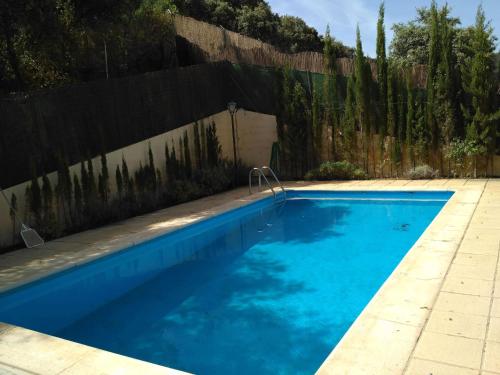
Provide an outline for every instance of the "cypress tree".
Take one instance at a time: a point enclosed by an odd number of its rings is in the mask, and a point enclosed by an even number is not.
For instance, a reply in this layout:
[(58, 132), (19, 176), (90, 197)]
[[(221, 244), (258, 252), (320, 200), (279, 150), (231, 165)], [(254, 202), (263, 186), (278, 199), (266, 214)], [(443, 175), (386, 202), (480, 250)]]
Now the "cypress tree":
[(221, 151), (221, 147), (217, 136), (216, 129), (216, 125), (213, 121), (212, 124), (207, 127), (206, 132), (207, 156), (207, 163), (209, 167), (217, 167), (219, 164)]
[(439, 131), (435, 115), (436, 89), (436, 83), (437, 71), (439, 63), (440, 38), (439, 33), (439, 17), (437, 7), (435, 0), (432, 0), (430, 11), (431, 19), (429, 32), (430, 36), (429, 47), (429, 58), (427, 66), (427, 106), (426, 110), (427, 116), (427, 124), (430, 132), (432, 149), (437, 150), (439, 143)]
[(454, 32), (446, 17), (449, 12), (446, 5), (440, 12), (441, 49), (440, 61), (438, 66), (436, 82), (436, 103), (435, 107), (437, 120), (440, 125), (440, 134), (442, 135), (445, 145), (449, 145), (454, 135), (456, 135), (456, 118), (458, 98), (456, 94), (455, 82), (456, 76), (452, 42)]
[(129, 196), (131, 192), (130, 191), (130, 185), (131, 187), (130, 180), (131, 180), (130, 177), (128, 167), (123, 155), (122, 156), (122, 173), (124, 189), (125, 196)]
[(399, 163), (395, 158), (397, 154), (395, 149), (396, 145), (395, 138), (397, 138), (398, 130), (397, 125), (398, 125), (397, 102), (398, 98), (397, 85), (397, 79), (395, 73), (395, 67), (391, 64), (388, 68), (388, 79), (387, 102), (387, 133), (390, 137), (390, 142), (391, 172), (391, 177), (393, 174), (393, 170), (392, 172), (393, 165)]
[(385, 31), (384, 20), (385, 7), (383, 1), (379, 8), (379, 16), (377, 26), (377, 77), (379, 101), (379, 132), (383, 143), (383, 138), (387, 133), (387, 124), (388, 120), (387, 116), (388, 96), (388, 65), (386, 57)]
[(51, 183), (46, 174), (44, 174), (42, 178), (42, 216), (43, 226), (42, 230), (45, 236), (52, 237), (55, 233), (55, 218), (53, 210), (53, 191)]
[(72, 204), (72, 182), (68, 164), (66, 159), (61, 155), (58, 158), (58, 167), (57, 171), (58, 181), (56, 188), (56, 195), (58, 204), (62, 209), (62, 216), (64, 217), (64, 221), (68, 224), (71, 216)]
[(406, 82), (403, 78), (399, 77), (398, 84), (398, 88), (397, 92), (398, 92), (397, 102), (398, 108), (397, 112), (398, 116), (398, 123), (397, 128), (398, 132), (397, 136), (399, 141), (401, 145), (405, 143), (406, 126), (407, 110), (407, 95)]
[(77, 226), (80, 222), (81, 223), (83, 212), (83, 202), (82, 189), (77, 175), (75, 174), (73, 178), (74, 200), (74, 217), (75, 215), (74, 221)]
[(425, 123), (425, 117), (424, 104), (420, 102), (417, 108), (416, 119), (416, 123), (414, 133), (414, 140), (415, 145), (414, 147), (415, 153), (415, 157), (420, 163), (424, 163), (426, 161), (427, 149), (428, 142)]
[(366, 141), (368, 133), (370, 130), (368, 107), (368, 89), (366, 79), (366, 60), (363, 51), (359, 28), (358, 24), (356, 32), (356, 47), (354, 67), (355, 82), (356, 110), (357, 121), (362, 135), (362, 145), (363, 163), (365, 171), (368, 172), (367, 149)]
[(313, 138), (314, 156), (316, 165), (321, 162), (322, 154), (323, 129), (323, 125), (321, 109), (321, 100), (320, 95), (316, 86), (314, 85), (313, 91), (312, 106), (312, 124)]
[(51, 183), (46, 174), (44, 174), (42, 178), (42, 207), (43, 217), (47, 217), (52, 209), (53, 205), (53, 192)]
[(157, 188), (161, 188), (162, 184), (162, 176), (161, 172), (159, 168), (157, 168), (156, 171), (156, 180)]
[(191, 178), (192, 174), (192, 170), (191, 155), (189, 145), (189, 141), (187, 129), (184, 133), (183, 141), (184, 157), (185, 170), (185, 174), (187, 178)]
[(95, 201), (96, 197), (96, 192), (97, 192), (95, 179), (92, 158), (89, 158), (87, 162), (88, 179), (89, 199), (89, 203), (91, 200), (92, 204)]
[(207, 147), (206, 132), (205, 125), (202, 121), (200, 125), (201, 155), (202, 167), (205, 167), (207, 162)]
[(9, 215), (11, 219), (12, 223), (12, 244), (16, 244), (17, 232), (17, 220), (16, 216), (17, 206), (17, 197), (14, 192), (11, 195), (10, 204)]
[(165, 167), (167, 184), (168, 184), (174, 181), (175, 177), (175, 173), (172, 169), (172, 163), (170, 151), (168, 145), (168, 141), (166, 141), (165, 144), (165, 158), (166, 162)]
[(183, 136), (180, 136), (178, 141), (179, 153), (178, 167), (179, 175), (181, 179), (185, 179), (186, 177), (185, 156), (183, 140)]
[(122, 201), (124, 188), (123, 179), (120, 169), (121, 168), (117, 165), (115, 173), (116, 186), (117, 186), (118, 199), (120, 202)]
[(357, 148), (356, 129), (356, 108), (354, 86), (354, 81), (352, 76), (348, 76), (347, 89), (344, 112), (343, 121), (343, 128), (345, 153), (349, 161), (354, 162), (355, 157)]
[(170, 159), (172, 164), (172, 170), (173, 174), (172, 174), (174, 177), (172, 181), (176, 180), (181, 178), (181, 174), (178, 160), (177, 160), (174, 142), (172, 138), (172, 147)]
[(195, 122), (194, 127), (194, 148), (195, 156), (196, 168), (200, 170), (203, 168), (203, 164), (202, 149), (198, 122)]
[(32, 208), (32, 201), (31, 184), (26, 186), (25, 191), (25, 209), (24, 220), (27, 222), (31, 222), (32, 217), (33, 213)]
[(154, 162), (154, 156), (151, 148), (151, 144), (149, 144), (148, 154), (148, 158), (149, 160), (148, 165), (145, 171), (147, 174), (147, 186), (150, 192), (156, 192), (157, 188), (157, 181), (156, 168)]
[(410, 160), (415, 168), (414, 143), (415, 110), (415, 106), (413, 90), (411, 79), (411, 75), (409, 73), (407, 76), (407, 105), (406, 128), (406, 145), (410, 159)]
[(41, 221), (42, 207), (42, 197), (39, 183), (38, 178), (35, 174), (31, 181), (30, 190), (30, 208), (32, 212), (34, 218), (37, 225), (39, 225)]
[(109, 185), (109, 173), (107, 165), (107, 158), (105, 153), (101, 153), (101, 172), (99, 176), (99, 193), (102, 203), (107, 204), (110, 190)]
[(87, 170), (85, 166), (85, 163), (82, 159), (80, 169), (81, 180), (82, 196), (84, 204), (89, 200), (90, 193), (88, 192), (90, 191), (89, 184), (89, 179)]
[(338, 84), (336, 57), (335, 49), (333, 45), (333, 41), (330, 34), (330, 29), (328, 25), (327, 28), (324, 40), (324, 48), (323, 52), (324, 58), (324, 80), (323, 93), (324, 107), (325, 125), (331, 129), (332, 141), (332, 157), (336, 157), (336, 132), (339, 126), (339, 113), (338, 109), (339, 105)]
[(310, 164), (307, 151), (307, 146), (310, 140), (308, 130), (310, 126), (308, 119), (309, 108), (307, 107), (308, 103), (305, 90), (301, 83), (297, 81), (294, 87), (291, 105), (290, 122), (288, 123), (287, 134), (287, 142), (290, 147), (290, 155), (289, 155), (294, 175), (293, 177), (302, 177), (305, 173)]
[(486, 21), (484, 11), (480, 5), (477, 11), (472, 43), (472, 49), (474, 54), (469, 64), (466, 68), (468, 73), (464, 82), (464, 90), (470, 98), (471, 104), (471, 108), (465, 108), (464, 113), (468, 123), (467, 128), (467, 138), (470, 143), (476, 145), (471, 153), (476, 161), (477, 156), (486, 153), (492, 154), (495, 152), (496, 140), (500, 115), (500, 110), (494, 107), (495, 100), (494, 95), (496, 87), (494, 85), (495, 81), (494, 70), (494, 50), (495, 46), (494, 42), (493, 31), (488, 21)]

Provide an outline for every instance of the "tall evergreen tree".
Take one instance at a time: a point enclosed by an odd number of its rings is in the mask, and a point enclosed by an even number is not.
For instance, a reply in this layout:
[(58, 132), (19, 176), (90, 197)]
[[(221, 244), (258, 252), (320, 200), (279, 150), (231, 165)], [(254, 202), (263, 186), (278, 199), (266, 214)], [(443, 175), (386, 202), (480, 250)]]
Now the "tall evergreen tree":
[(151, 144), (149, 144), (148, 151), (148, 164), (146, 170), (147, 178), (147, 188), (148, 188), (150, 192), (156, 192), (157, 188), (157, 178), (156, 169), (154, 161), (154, 156), (152, 151)]
[(42, 219), (43, 225), (41, 229), (42, 232), (45, 237), (52, 237), (55, 233), (56, 219), (54, 213), (53, 192), (52, 185), (49, 179), (45, 173), (42, 178)]
[(72, 182), (68, 164), (66, 158), (61, 155), (58, 158), (58, 166), (57, 170), (58, 182), (56, 188), (56, 194), (58, 206), (61, 208), (61, 216), (64, 217), (64, 220), (68, 225), (71, 218), (72, 202), (72, 198), (73, 194), (72, 189)]
[(324, 59), (324, 81), (323, 90), (324, 112), (324, 120), (326, 127), (331, 130), (332, 140), (331, 151), (332, 157), (336, 157), (336, 133), (338, 130), (340, 121), (339, 118), (339, 101), (338, 84), (337, 59), (336, 52), (333, 44), (333, 40), (330, 34), (330, 29), (328, 25), (327, 28), (324, 40), (324, 49), (323, 53)]
[(124, 188), (123, 179), (121, 171), (119, 165), (117, 165), (115, 173), (115, 177), (117, 189), (118, 197), (118, 201), (121, 202), (123, 198), (123, 194)]
[(312, 110), (312, 121), (313, 141), (315, 164), (318, 165), (321, 161), (322, 157), (323, 135), (323, 123), (321, 109), (321, 102), (320, 95), (315, 84), (313, 87)]
[(415, 120), (415, 105), (413, 88), (411, 75), (407, 73), (407, 103), (406, 126), (406, 138), (405, 136), (407, 150), (409, 155), (410, 160), (415, 168), (414, 142), (415, 140), (414, 134)]
[(183, 142), (184, 157), (185, 167), (185, 173), (187, 178), (191, 178), (192, 174), (192, 169), (191, 154), (189, 144), (188, 131), (187, 133), (187, 129), (184, 133)]
[(207, 160), (207, 165), (212, 168), (218, 166), (220, 161), (221, 148), (216, 131), (216, 126), (215, 122), (211, 122), (213, 123), (206, 128), (206, 138)]
[(179, 174), (181, 179), (185, 179), (186, 177), (185, 155), (184, 148), (183, 138), (181, 134), (178, 141), (179, 153), (178, 167), (179, 165)]
[(203, 168), (203, 163), (202, 150), (200, 134), (199, 127), (199, 123), (195, 121), (194, 130), (194, 150), (195, 156), (196, 168), (200, 170)]
[(396, 142), (398, 131), (398, 125), (397, 102), (398, 98), (397, 85), (397, 78), (395, 73), (396, 67), (391, 63), (388, 68), (388, 79), (387, 102), (387, 133), (390, 137), (390, 144), (391, 174), (392, 177), (393, 173), (393, 167), (401, 161), (396, 159), (399, 155), (396, 151)]
[(464, 89), (470, 99), (471, 104), (470, 108), (464, 107), (464, 114), (468, 122), (467, 129), (467, 137), (470, 143), (475, 143), (476, 146), (474, 156), (484, 153), (494, 154), (495, 150), (497, 136), (500, 116), (500, 110), (494, 106), (495, 102), (495, 93), (494, 60), (494, 50), (495, 46), (492, 27), (486, 20), (484, 12), (481, 6), (479, 6), (477, 12), (473, 35), (472, 46), (474, 54), (469, 64), (465, 67)]
[(428, 140), (427, 131), (425, 121), (426, 121), (424, 108), (424, 104), (420, 101), (418, 104), (416, 115), (416, 123), (415, 128), (413, 133), (414, 137), (414, 151), (416, 160), (420, 163), (425, 163), (427, 158), (427, 154)]
[(14, 192), (13, 194), (12, 192), (10, 202), (9, 215), (11, 219), (12, 225), (12, 244), (15, 244), (17, 241), (17, 219), (16, 215), (17, 207), (17, 197)]
[(439, 23), (439, 16), (436, 1), (432, 0), (430, 11), (430, 19), (431, 17), (429, 33), (429, 58), (427, 66), (427, 106), (426, 110), (427, 116), (427, 124), (429, 128), (431, 137), (431, 143), (433, 151), (437, 150), (439, 143), (439, 129), (435, 115), (436, 93), (436, 81), (439, 62), (439, 57), (441, 45), (440, 46)]
[(39, 225), (41, 221), (42, 215), (42, 196), (38, 178), (36, 175), (36, 172), (33, 172), (33, 176), (30, 187), (29, 191), (30, 195), (30, 208), (34, 219), (36, 224)]
[(378, 89), (379, 117), (379, 131), (382, 141), (387, 132), (387, 124), (388, 120), (387, 116), (388, 96), (388, 65), (386, 55), (385, 30), (384, 21), (385, 7), (383, 1), (379, 8), (379, 16), (377, 26), (377, 77)]
[(109, 182), (109, 173), (107, 163), (107, 158), (105, 152), (101, 153), (101, 172), (99, 176), (99, 193), (101, 200), (104, 204), (107, 204), (109, 196), (110, 191)]
[(354, 87), (355, 86), (354, 81), (352, 76), (348, 76), (347, 89), (344, 112), (343, 121), (343, 133), (345, 154), (348, 160), (352, 162), (356, 162), (355, 157), (357, 153), (356, 125), (356, 107)]
[(437, 69), (436, 75), (434, 104), (435, 118), (438, 124), (440, 137), (441, 142), (437, 145), (441, 151), (442, 141), (447, 146), (449, 146), (453, 137), (457, 135), (457, 124), (458, 102), (456, 83), (457, 76), (455, 59), (453, 49), (453, 40), (455, 31), (447, 16), (450, 12), (446, 4), (439, 12), (440, 44), (440, 60)]
[(366, 80), (366, 59), (364, 55), (360, 33), (359, 26), (358, 24), (356, 32), (356, 47), (354, 67), (356, 103), (356, 112), (357, 122), (361, 132), (362, 138), (362, 146), (363, 164), (366, 172), (368, 169), (367, 153), (368, 149), (367, 141), (370, 128), (368, 100), (368, 95), (369, 89)]
[(78, 225), (81, 223), (83, 212), (83, 200), (82, 189), (77, 175), (75, 174), (73, 178), (74, 200), (74, 220), (73, 220), (76, 225)]

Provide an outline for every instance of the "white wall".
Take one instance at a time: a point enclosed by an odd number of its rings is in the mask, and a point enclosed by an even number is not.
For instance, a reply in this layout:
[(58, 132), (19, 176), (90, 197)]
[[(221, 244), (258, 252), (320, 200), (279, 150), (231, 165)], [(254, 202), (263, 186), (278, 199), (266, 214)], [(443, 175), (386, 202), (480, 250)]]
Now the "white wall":
[[(236, 139), (238, 154), (243, 163), (249, 166), (260, 166), (269, 164), (273, 142), (277, 141), (276, 122), (275, 116), (247, 111), (240, 109), (236, 114), (235, 119)], [(187, 129), (191, 143), (193, 139), (193, 123), (176, 129), (114, 151), (107, 154), (107, 160), (110, 177), (110, 187), (113, 194), (116, 190), (115, 172), (117, 165), (121, 165), (123, 156), (126, 160), (131, 176), (139, 168), (140, 164), (145, 165), (148, 161), (148, 151), (150, 145), (154, 155), (155, 166), (165, 175), (165, 141), (171, 149), (172, 139), (176, 149), (176, 155), (180, 155), (179, 144), (179, 139)], [(225, 111), (213, 115), (197, 122), (207, 126), (213, 121), (216, 125), (217, 133), (222, 149), (222, 155), (232, 161), (233, 157), (231, 119), (229, 113)], [(4, 200), (0, 198), (0, 246), (10, 245), (12, 241), (12, 224), (9, 214), (9, 208)], [(24, 218), (25, 191), (29, 181), (4, 189), (9, 201), (12, 193), (16, 193), (20, 217)], [(95, 176), (99, 175), (101, 166), (100, 157), (95, 157), (93, 162)], [(80, 163), (70, 166), (71, 175), (76, 174), (80, 177)], [(57, 184), (57, 175), (55, 172), (47, 175), (54, 188)], [(194, 148), (190, 147), (192, 153)]]

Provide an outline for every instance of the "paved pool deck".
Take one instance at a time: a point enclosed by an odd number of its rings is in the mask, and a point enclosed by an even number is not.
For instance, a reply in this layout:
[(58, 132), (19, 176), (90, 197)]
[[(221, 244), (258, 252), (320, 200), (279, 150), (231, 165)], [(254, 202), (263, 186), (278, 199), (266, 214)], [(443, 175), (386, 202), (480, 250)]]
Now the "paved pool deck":
[[(287, 188), (329, 190), (454, 190), (454, 195), (397, 267), (344, 336), (319, 369), (317, 374), (331, 374), (480, 375), (500, 374), (500, 269), (499, 262), (500, 240), (500, 179), (455, 180), (439, 179), (435, 180), (373, 180), (344, 182), (310, 183), (295, 182), (286, 184)], [(84, 232), (49, 242), (41, 249), (27, 249), (0, 255), (0, 292), (109, 254), (131, 245), (149, 239), (269, 195), (268, 191), (250, 196), (247, 190), (243, 188), (172, 207), (101, 228)], [(177, 374), (181, 372), (14, 326), (0, 323), (0, 374)]]

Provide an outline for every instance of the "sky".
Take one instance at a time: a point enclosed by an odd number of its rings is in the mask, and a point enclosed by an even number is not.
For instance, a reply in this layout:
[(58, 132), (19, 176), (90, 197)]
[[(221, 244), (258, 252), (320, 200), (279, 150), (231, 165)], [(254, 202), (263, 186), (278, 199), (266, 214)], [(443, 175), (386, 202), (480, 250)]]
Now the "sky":
[[(355, 39), (356, 25), (359, 24), (364, 50), (367, 55), (374, 57), (376, 48), (376, 25), (380, 0), (267, 0), (273, 10), (281, 15), (289, 15), (301, 17), (308, 24), (316, 28), (320, 34), (324, 34), (327, 25), (330, 25), (331, 33), (334, 37), (349, 46), (355, 46)], [(452, 15), (461, 19), (463, 27), (475, 24), (475, 17), (478, 5), (482, 3), (487, 19), (491, 21), (496, 36), (500, 37), (500, 0), (437, 0), (438, 5), (448, 4), (452, 9)], [(386, 43), (388, 48), (393, 34), (391, 28), (393, 23), (406, 22), (415, 18), (416, 14), (416, 8), (423, 6), (429, 6), (431, 0), (385, 0)], [(499, 46), (497, 41), (497, 51)]]

